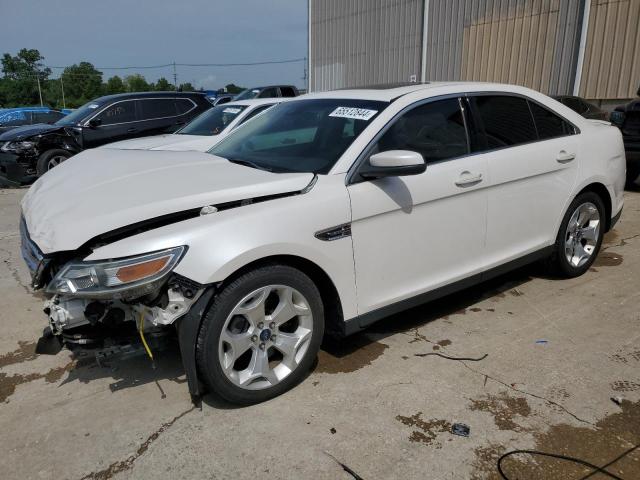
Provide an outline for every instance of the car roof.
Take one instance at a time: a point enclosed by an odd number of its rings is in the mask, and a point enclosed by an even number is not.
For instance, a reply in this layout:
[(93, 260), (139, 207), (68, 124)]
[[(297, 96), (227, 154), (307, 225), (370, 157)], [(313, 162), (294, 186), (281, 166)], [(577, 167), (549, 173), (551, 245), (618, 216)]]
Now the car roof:
[(402, 96), (419, 91), (423, 91), (439, 95), (469, 92), (494, 91), (530, 95), (533, 90), (515, 85), (483, 82), (426, 82), (424, 83), (390, 84), (386, 85), (375, 85), (370, 87), (350, 88), (321, 92), (309, 93), (299, 97), (292, 98), (291, 100), (298, 101), (310, 99), (332, 98), (337, 99), (357, 99), (390, 102)]
[(267, 104), (273, 104), (280, 103), (294, 97), (274, 97), (272, 98), (256, 99), (252, 99), (233, 101), (233, 100), (218, 106), (225, 106), (225, 107), (234, 105), (239, 106), (257, 106)]
[(12, 108), (0, 109), (0, 112), (5, 113), (21, 111), (24, 112), (43, 112), (58, 111), (58, 110), (48, 107), (10, 107)]
[(160, 98), (167, 97), (171, 98), (188, 97), (198, 97), (206, 98), (206, 93), (202, 92), (186, 92), (164, 91), (159, 91), (155, 92), (132, 92), (108, 95), (97, 98), (92, 102), (97, 103), (102, 103), (116, 100), (120, 100), (134, 98)]

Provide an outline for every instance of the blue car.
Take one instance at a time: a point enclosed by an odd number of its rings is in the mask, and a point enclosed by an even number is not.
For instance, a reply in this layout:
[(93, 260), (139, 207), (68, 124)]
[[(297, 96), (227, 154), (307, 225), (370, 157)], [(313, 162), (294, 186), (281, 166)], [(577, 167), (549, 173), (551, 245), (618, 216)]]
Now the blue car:
[(64, 112), (47, 107), (20, 107), (16, 108), (0, 109), (0, 134), (19, 126), (38, 124), (50, 124), (54, 123), (65, 116), (68, 112)]

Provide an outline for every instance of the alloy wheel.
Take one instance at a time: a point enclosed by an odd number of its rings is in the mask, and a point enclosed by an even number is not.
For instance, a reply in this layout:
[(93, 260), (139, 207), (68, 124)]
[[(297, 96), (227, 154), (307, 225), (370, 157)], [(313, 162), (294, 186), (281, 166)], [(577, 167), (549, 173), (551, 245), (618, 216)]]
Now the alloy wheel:
[(65, 157), (61, 155), (56, 155), (52, 157), (51, 157), (47, 163), (47, 170), (50, 170), (57, 166), (66, 160), (66, 157)]
[(592, 202), (587, 202), (578, 206), (572, 215), (568, 223), (565, 234), (565, 257), (571, 266), (577, 268), (585, 264), (591, 257), (595, 251), (599, 238), (601, 224), (600, 215), (597, 207)]
[(255, 290), (238, 302), (226, 319), (219, 338), (218, 353), (219, 362), (226, 377), (237, 386), (251, 390), (258, 390), (271, 387), (279, 383), (296, 369), (304, 357), (311, 341), (313, 326), (313, 317), (307, 299), (295, 289), (284, 285), (269, 285)]

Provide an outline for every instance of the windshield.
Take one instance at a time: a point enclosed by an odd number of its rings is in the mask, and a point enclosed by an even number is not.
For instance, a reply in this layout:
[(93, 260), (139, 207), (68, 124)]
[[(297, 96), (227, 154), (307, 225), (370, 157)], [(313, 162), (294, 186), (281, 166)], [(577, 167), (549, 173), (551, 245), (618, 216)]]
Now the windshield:
[(64, 126), (69, 126), (78, 124), (91, 114), (95, 113), (95, 112), (103, 105), (94, 101), (91, 101), (78, 108), (56, 122), (55, 121), (55, 125)]
[(239, 93), (236, 97), (235, 95), (234, 100), (247, 100), (256, 98), (259, 93), (260, 93), (260, 89), (246, 89)]
[(317, 99), (286, 102), (273, 107), (237, 129), (208, 152), (220, 156), (232, 161), (276, 172), (306, 172), (326, 174), (345, 151), (378, 113), (388, 106), (387, 102), (359, 100), (332, 99)]
[(216, 106), (206, 111), (197, 117), (192, 121), (176, 132), (177, 134), (210, 136), (219, 134), (247, 107), (243, 105), (234, 105), (226, 103), (222, 105)]

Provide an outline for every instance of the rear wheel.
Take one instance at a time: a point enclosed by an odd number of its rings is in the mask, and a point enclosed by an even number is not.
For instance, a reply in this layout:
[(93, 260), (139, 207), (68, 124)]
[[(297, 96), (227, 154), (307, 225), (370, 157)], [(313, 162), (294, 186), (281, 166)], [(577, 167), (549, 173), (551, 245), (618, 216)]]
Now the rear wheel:
[(251, 404), (261, 402), (285, 392), (299, 382), (310, 368), (318, 352), (324, 329), (324, 311), (319, 291), (313, 282), (303, 273), (291, 267), (280, 265), (273, 265), (260, 268), (242, 275), (226, 287), (217, 295), (211, 308), (205, 315), (198, 339), (197, 348), (198, 367), (204, 381), (208, 387), (230, 402), (241, 404)]
[(38, 177), (42, 176), (46, 172), (54, 168), (67, 159), (70, 158), (71, 154), (65, 150), (58, 149), (54, 150), (50, 150), (45, 152), (38, 158), (37, 165), (37, 173)]
[(567, 277), (575, 277), (581, 275), (589, 269), (595, 260), (602, 244), (605, 226), (605, 209), (601, 198), (593, 192), (586, 192), (576, 197), (569, 207), (562, 222), (556, 241), (554, 253), (551, 259), (552, 268), (558, 273)]

